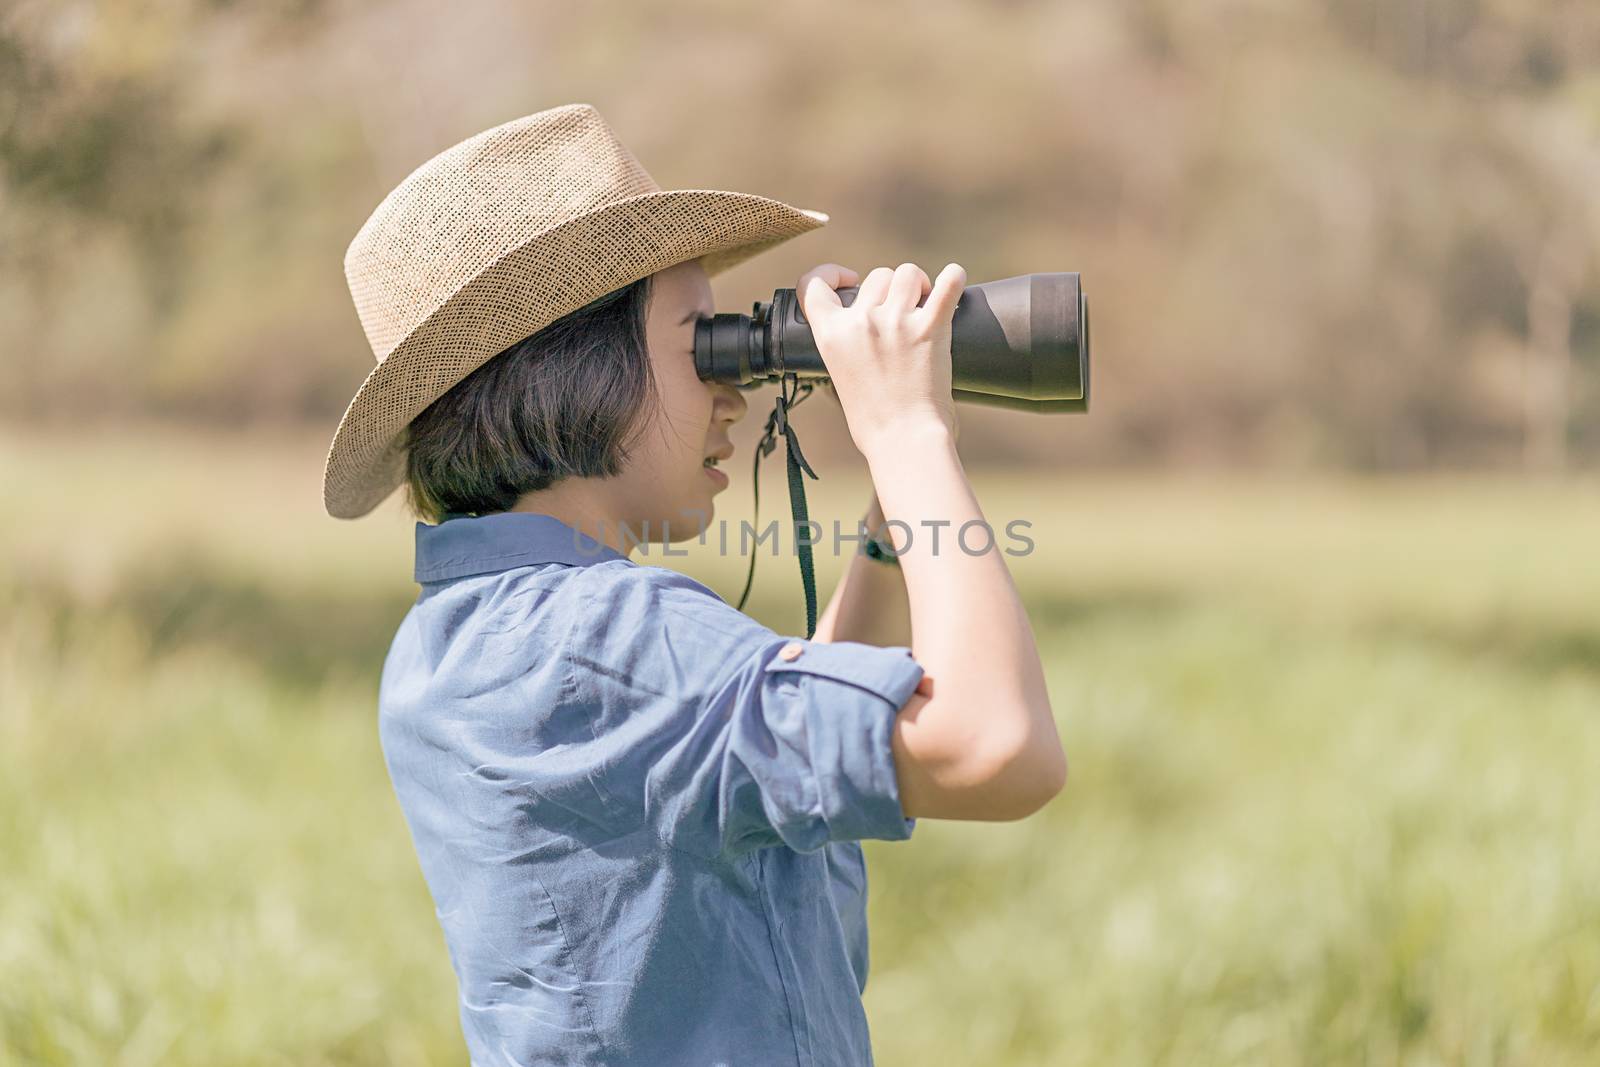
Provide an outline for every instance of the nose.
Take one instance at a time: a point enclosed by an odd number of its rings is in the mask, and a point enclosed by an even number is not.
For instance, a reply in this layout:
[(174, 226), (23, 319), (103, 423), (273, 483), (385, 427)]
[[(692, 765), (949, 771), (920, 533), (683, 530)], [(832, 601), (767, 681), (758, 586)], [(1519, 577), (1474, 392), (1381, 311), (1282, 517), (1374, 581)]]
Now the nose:
[(714, 396), (714, 407), (713, 420), (733, 424), (741, 420), (748, 410), (748, 402), (743, 393), (730, 384), (721, 382), (713, 384)]

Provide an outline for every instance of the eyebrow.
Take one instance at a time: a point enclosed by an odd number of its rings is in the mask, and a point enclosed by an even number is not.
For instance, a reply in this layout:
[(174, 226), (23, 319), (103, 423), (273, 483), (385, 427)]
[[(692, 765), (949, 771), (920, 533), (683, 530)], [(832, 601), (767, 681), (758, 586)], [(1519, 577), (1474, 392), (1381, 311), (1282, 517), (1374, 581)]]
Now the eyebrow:
[(679, 326), (687, 324), (691, 321), (700, 316), (710, 317), (713, 314), (709, 312), (702, 312), (697, 309), (691, 311), (679, 322)]

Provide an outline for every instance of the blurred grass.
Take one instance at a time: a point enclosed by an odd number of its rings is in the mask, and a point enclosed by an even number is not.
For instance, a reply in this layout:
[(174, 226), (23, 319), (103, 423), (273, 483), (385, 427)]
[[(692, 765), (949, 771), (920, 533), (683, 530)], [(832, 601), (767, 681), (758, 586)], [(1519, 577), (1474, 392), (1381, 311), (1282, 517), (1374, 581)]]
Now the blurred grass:
[[(1073, 476), (975, 471), (990, 522), (1028, 520), (1037, 551), (1011, 561), (1032, 613), (1073, 770), (1067, 792), (1034, 820), (996, 827), (923, 821), (909, 845), (871, 844), (873, 955), (867, 1001), (881, 1064), (1591, 1064), (1600, 1046), (1600, 573), (1593, 551), (1600, 496), (1592, 486), (1461, 480), (1364, 482)], [(373, 717), (378, 670), (394, 628), (413, 598), (410, 522), (394, 500), (358, 524), (324, 518), (317, 499), (322, 433), (211, 436), (135, 430), (0, 433), (0, 480), (13, 504), (0, 523), (0, 851), (0, 1064), (408, 1064), (464, 1062), (448, 961), (377, 746)], [(785, 633), (802, 629), (793, 561), (759, 562), (754, 613)], [(866, 492), (857, 472), (828, 470), (812, 488), (814, 513), (851, 521)], [(736, 600), (744, 566), (699, 550), (676, 564)], [(763, 522), (787, 509), (777, 464), (768, 469)], [(729, 492), (720, 519), (748, 516), (748, 493)]]

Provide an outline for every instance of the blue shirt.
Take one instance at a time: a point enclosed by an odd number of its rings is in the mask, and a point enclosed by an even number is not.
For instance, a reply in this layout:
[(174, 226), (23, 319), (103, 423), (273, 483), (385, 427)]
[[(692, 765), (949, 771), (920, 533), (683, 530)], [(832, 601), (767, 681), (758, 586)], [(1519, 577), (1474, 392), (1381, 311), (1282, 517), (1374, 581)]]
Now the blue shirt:
[(416, 577), (422, 591), (399, 627), (381, 673), (378, 726), (387, 766), (432, 896), (458, 981), (463, 1032), (474, 1065), (855, 1065), (873, 1062), (861, 996), (867, 978), (866, 875), (859, 839), (908, 839), (916, 822), (902, 815), (891, 752), (891, 726), (924, 673), (907, 648), (786, 638), (737, 611), (704, 585), (670, 569), (637, 563), (549, 515), (498, 513), (416, 525)]

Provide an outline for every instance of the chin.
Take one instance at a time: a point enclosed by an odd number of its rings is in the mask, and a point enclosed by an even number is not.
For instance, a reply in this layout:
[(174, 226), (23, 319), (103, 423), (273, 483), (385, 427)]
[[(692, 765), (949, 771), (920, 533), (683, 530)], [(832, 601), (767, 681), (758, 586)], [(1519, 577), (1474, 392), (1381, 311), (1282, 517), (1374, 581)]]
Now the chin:
[(671, 518), (667, 531), (671, 534), (669, 543), (678, 543), (699, 539), (703, 530), (709, 531), (715, 516), (715, 502), (713, 498), (707, 497), (698, 502), (684, 506)]

